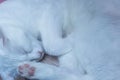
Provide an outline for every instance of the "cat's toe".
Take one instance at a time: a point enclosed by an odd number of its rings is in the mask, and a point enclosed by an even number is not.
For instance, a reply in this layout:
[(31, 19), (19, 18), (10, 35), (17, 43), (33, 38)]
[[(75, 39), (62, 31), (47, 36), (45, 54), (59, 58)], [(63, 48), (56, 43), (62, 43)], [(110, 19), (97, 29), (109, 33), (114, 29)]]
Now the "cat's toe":
[(30, 67), (28, 71), (29, 76), (34, 76), (35, 71), (35, 67)]
[(35, 71), (35, 67), (34, 67), (29, 64), (26, 63), (18, 66), (18, 74), (19, 74), (24, 77), (29, 77), (34, 76)]

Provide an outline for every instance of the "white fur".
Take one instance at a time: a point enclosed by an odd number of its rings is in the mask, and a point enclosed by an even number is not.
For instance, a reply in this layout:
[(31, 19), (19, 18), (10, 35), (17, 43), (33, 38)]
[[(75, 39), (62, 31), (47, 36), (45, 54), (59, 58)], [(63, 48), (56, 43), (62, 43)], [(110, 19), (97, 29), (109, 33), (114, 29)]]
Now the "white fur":
[[(38, 69), (34, 77), (39, 79), (48, 80), (88, 80), (91, 78), (87, 78), (82, 74), (86, 72), (88, 73), (86, 75), (94, 78), (94, 80), (119, 80), (120, 78), (119, 64), (120, 60), (119, 57), (120, 49), (119, 51), (120, 44), (119, 39), (120, 31), (118, 20), (114, 19), (114, 24), (112, 24), (112, 18), (108, 15), (106, 15), (107, 13), (105, 9), (101, 7), (102, 1), (100, 2), (97, 0), (87, 1), (89, 0), (69, 0), (71, 1), (63, 0), (29, 0), (10, 0), (5, 2), (0, 6), (0, 27), (3, 32), (5, 36), (9, 41), (10, 47), (15, 48), (21, 49), (22, 48), (27, 52), (31, 51), (34, 47), (32, 46), (31, 42), (35, 40), (30, 38), (31, 34), (36, 40), (40, 34), (41, 37), (43, 46), (45, 50), (48, 54), (53, 55), (59, 56), (60, 66), (58, 67), (53, 66), (45, 64), (33, 62), (33, 64), (32, 65)], [(70, 35), (63, 39), (62, 36), (62, 28), (70, 30), (74, 28), (74, 29)], [(70, 31), (64, 30), (68, 33)], [(29, 64), (32, 62), (26, 62)], [(106, 0), (106, 5), (108, 1)], [(101, 5), (98, 5), (98, 1), (99, 3)], [(27, 78), (31, 78), (33, 77), (29, 77)]]

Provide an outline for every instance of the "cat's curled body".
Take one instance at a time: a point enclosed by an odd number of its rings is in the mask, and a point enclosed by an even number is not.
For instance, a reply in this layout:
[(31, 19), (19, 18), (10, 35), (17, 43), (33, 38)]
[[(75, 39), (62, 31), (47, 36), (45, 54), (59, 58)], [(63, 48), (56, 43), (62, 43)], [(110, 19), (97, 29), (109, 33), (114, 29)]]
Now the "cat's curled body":
[[(13, 48), (17, 48), (21, 50), (21, 49), (27, 52), (28, 52), (32, 51), (33, 47), (30, 42), (35, 40), (31, 39), (30, 39), (29, 35), (34, 37), (36, 39), (41, 38), (43, 46), (46, 52), (51, 55), (59, 56), (60, 66), (58, 67), (52, 66), (47, 64), (32, 62), (28, 62), (22, 63), (18, 66), (24, 66), (22, 65), (27, 64), (36, 68), (35, 73), (34, 75), (30, 76), (23, 71), (22, 74), (19, 71), (20, 67), (19, 69), (18, 67), (18, 71), (21, 75), (31, 79), (34, 78), (45, 80), (90, 80), (92, 76), (95, 80), (118, 80), (120, 79), (119, 75), (120, 75), (119, 67), (120, 58), (119, 60), (120, 51), (119, 49), (120, 45), (119, 39), (120, 32), (119, 23), (118, 25), (116, 18), (114, 25), (110, 22), (114, 19), (109, 16), (114, 16), (114, 14), (110, 15), (105, 15), (109, 13), (110, 13), (108, 7), (111, 7), (108, 5), (106, 9), (101, 10), (102, 7), (96, 2), (100, 2), (98, 0), (94, 0), (90, 1), (86, 0), (68, 0), (70, 1), (64, 0), (13, 0), (9, 0), (1, 4), (0, 9), (0, 27), (3, 32), (5, 37), (9, 40), (9, 45)], [(62, 28), (64, 28), (69, 29), (70, 27), (71, 25), (74, 29), (70, 35), (65, 38), (62, 38)], [(81, 75), (84, 71), (84, 69), (87, 76)], [(72, 43), (72, 47), (70, 46), (68, 42)], [(111, 0), (111, 4), (112, 4), (112, 0)]]
[[(58, 6), (59, 2), (61, 3), (61, 1), (58, 2), (53, 0), (54, 1), (44, 0), (30, 0), (32, 1), (26, 0), (10, 0), (3, 2), (0, 6), (0, 18), (1, 40), (1, 45), (3, 45), (3, 48), (1, 48), (1, 54), (5, 54), (6, 55), (1, 55), (1, 63), (2, 65), (3, 63), (8, 66), (1, 65), (1, 72), (7, 68), (9, 69), (5, 71), (7, 72), (0, 73), (3, 78), (3, 80), (10, 79), (8, 80), (13, 79), (9, 74), (13, 71), (18, 63), (25, 61), (28, 61), (32, 59), (40, 57), (39, 56), (39, 54), (37, 54), (37, 50), (43, 51), (41, 47), (40, 41), (38, 39), (42, 38), (42, 43), (45, 49), (45, 51), (49, 53), (49, 55), (60, 56), (70, 51), (71, 50), (71, 46), (67, 43), (66, 43), (65, 39), (62, 39), (62, 28), (64, 28), (60, 26), (63, 26), (65, 21), (64, 13), (62, 12), (61, 11), (65, 9), (65, 4)], [(27, 56), (22, 54), (28, 54)], [(5, 59), (5, 62), (2, 60), (3, 59)], [(10, 66), (9, 65), (9, 64), (14, 64)], [(55, 8), (56, 5), (57, 7)], [(57, 10), (58, 12), (55, 11)]]

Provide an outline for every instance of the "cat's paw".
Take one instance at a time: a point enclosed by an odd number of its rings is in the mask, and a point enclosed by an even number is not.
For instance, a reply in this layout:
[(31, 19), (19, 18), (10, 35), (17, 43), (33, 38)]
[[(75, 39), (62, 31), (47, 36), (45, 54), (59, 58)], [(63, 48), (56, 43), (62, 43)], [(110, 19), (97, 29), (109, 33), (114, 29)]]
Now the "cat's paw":
[(43, 52), (44, 51), (38, 48), (35, 48), (35, 50), (34, 48), (32, 52), (28, 54), (28, 58), (32, 59), (30, 60), (34, 59), (38, 60), (38, 61), (43, 59), (45, 53)]
[(54, 66), (47, 64), (46, 64), (39, 62), (31, 61), (27, 61), (29, 62), (23, 62), (19, 64), (18, 63), (17, 71), (18, 75), (19, 75), (26, 78), (30, 79), (34, 79), (47, 80), (46, 78), (53, 77), (51, 76), (56, 75), (56, 70), (58, 70), (58, 68)]
[(38, 53), (40, 57), (39, 58), (38, 60), (40, 61), (41, 60), (44, 58), (44, 54), (46, 54), (42, 51), (38, 51), (37, 53)]
[(35, 75), (36, 68), (35, 67), (30, 65), (30, 64), (25, 63), (18, 66), (18, 74), (24, 77), (31, 77)]

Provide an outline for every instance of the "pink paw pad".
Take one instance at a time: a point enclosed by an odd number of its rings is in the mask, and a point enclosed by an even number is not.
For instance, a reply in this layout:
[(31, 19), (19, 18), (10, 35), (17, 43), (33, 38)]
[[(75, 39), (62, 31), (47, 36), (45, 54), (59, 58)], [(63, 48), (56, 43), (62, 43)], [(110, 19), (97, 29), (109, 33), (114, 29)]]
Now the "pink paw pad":
[(36, 67), (31, 67), (29, 71), (28, 72), (29, 76), (34, 76), (35, 68)]
[(35, 71), (35, 67), (31, 66), (28, 64), (22, 64), (24, 65), (20, 65), (18, 68), (18, 72), (22, 75), (27, 76), (34, 76)]

